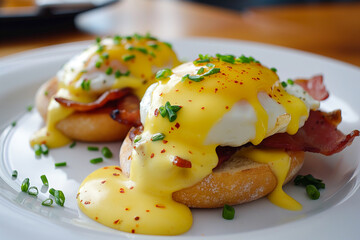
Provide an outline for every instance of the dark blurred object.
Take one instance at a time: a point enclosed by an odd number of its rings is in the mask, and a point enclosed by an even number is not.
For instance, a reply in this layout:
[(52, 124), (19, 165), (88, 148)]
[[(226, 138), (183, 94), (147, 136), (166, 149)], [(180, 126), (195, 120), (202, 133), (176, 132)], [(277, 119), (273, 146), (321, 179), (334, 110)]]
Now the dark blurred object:
[(0, 39), (29, 34), (53, 33), (62, 30), (72, 30), (75, 28), (74, 19), (76, 15), (87, 11), (93, 9), (106, 6), (119, 1), (117, 0), (0, 0)]
[(235, 10), (239, 10), (242, 11), (252, 7), (269, 6), (279, 5), (300, 4), (315, 4), (322, 3), (351, 2), (360, 2), (360, 0), (184, 0), (186, 1), (197, 2), (212, 5), (226, 8)]

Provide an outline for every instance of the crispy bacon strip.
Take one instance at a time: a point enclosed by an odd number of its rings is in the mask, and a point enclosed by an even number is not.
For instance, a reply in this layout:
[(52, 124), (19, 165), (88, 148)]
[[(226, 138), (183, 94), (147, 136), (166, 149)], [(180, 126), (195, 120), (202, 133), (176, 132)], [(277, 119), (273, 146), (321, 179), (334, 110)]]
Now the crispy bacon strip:
[(324, 84), (323, 83), (323, 76), (321, 75), (317, 75), (308, 80), (303, 79), (299, 79), (295, 80), (295, 83), (299, 85), (306, 91), (316, 100), (321, 101), (327, 99), (329, 96), (329, 94)]
[(137, 127), (141, 125), (140, 118), (139, 102), (140, 102), (137, 96), (133, 95), (128, 95), (119, 101), (116, 109), (112, 111), (110, 115), (112, 119), (119, 122), (120, 123)]
[(326, 155), (331, 155), (339, 152), (351, 144), (354, 138), (360, 135), (360, 131), (356, 130), (352, 131), (349, 135), (345, 135), (337, 129), (337, 125), (341, 122), (341, 111), (339, 110), (330, 113), (326, 113), (319, 111), (311, 111), (308, 119), (303, 127), (294, 135), (290, 135), (286, 133), (279, 133), (264, 139), (260, 145), (260, 147), (275, 148), (282, 148), (286, 150), (299, 151), (305, 151), (319, 153)]
[(65, 107), (71, 108), (75, 110), (76, 111), (84, 112), (94, 110), (99, 108), (103, 106), (110, 101), (114, 100), (119, 99), (129, 94), (130, 94), (131, 90), (130, 88), (125, 88), (121, 89), (116, 89), (108, 91), (107, 91), (100, 96), (96, 101), (89, 103), (82, 103), (70, 100), (60, 97), (55, 97), (55, 100), (60, 104)]

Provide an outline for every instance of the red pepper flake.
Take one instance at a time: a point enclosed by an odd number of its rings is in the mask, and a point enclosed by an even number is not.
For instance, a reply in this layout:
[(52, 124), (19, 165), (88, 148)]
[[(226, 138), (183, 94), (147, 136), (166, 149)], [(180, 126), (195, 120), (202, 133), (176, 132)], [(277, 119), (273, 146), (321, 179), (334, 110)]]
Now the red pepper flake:
[(229, 106), (225, 106), (226, 109), (229, 109)]
[(167, 140), (163, 140), (164, 145), (165, 144), (169, 142)]
[(108, 169), (108, 167), (104, 167), (103, 169)]
[(90, 201), (85, 201), (84, 204), (87, 205), (91, 203)]
[(119, 192), (121, 193), (125, 193), (125, 192), (124, 188), (120, 188)]
[(182, 168), (190, 168), (192, 167), (192, 163), (189, 161), (178, 156), (175, 156), (173, 161), (173, 165), (175, 165)]
[(192, 151), (189, 150), (188, 152), (191, 154), (192, 154)]
[(243, 82), (238, 83), (241, 85), (243, 85)]
[(113, 168), (122, 172), (122, 169), (118, 167)]
[(154, 153), (152, 153), (150, 157), (153, 158), (154, 157)]
[(292, 101), (288, 100), (289, 103), (292, 103), (290, 102)]
[(129, 208), (125, 208), (125, 211), (129, 211)]
[(141, 74), (141, 78), (144, 78), (146, 76), (143, 74)]
[(77, 193), (76, 198), (77, 199), (79, 197), (80, 193)]
[(178, 129), (180, 126), (181, 125), (177, 122), (175, 125), (176, 128)]
[(136, 221), (137, 221), (141, 218), (138, 216), (137, 216), (133, 219)]
[(106, 181), (106, 180), (104, 180), (100, 182), (102, 183), (100, 184), (104, 184)]
[(156, 118), (159, 114), (159, 109), (157, 107), (154, 112), (154, 116), (155, 114)]
[(113, 176), (119, 176), (121, 174), (115, 173), (113, 173)]
[(180, 90), (178, 89), (174, 90), (177, 92)]
[(192, 100), (187, 100), (190, 102), (192, 102)]
[(238, 81), (233, 81), (236, 83), (238, 83)]
[(204, 108), (206, 107), (201, 107), (202, 110), (206, 109)]
[(132, 228), (131, 233), (135, 233), (135, 229), (133, 229)]
[(165, 153), (166, 151), (167, 150), (163, 149), (162, 148), (161, 153)]
[(218, 88), (215, 88), (215, 94), (218, 90)]
[(171, 128), (172, 132), (174, 129), (172, 126)]
[(120, 219), (115, 220), (114, 222), (112, 223), (117, 224), (121, 223)]
[(95, 217), (95, 220), (98, 220), (98, 217)]
[(162, 96), (163, 94), (164, 93), (160, 93), (159, 96)]
[(131, 188), (130, 186), (130, 190), (134, 189), (134, 186), (132, 186)]
[(146, 210), (146, 212), (150, 212), (150, 210)]
[(281, 89), (277, 88), (277, 91), (280, 92), (280, 90)]
[(166, 208), (165, 205), (160, 204), (156, 204), (155, 207), (160, 208)]

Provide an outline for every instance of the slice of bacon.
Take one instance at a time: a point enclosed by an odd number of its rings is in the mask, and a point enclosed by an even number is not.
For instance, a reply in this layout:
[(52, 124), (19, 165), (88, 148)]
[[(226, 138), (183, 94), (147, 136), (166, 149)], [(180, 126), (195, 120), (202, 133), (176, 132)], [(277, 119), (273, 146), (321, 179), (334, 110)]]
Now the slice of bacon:
[(279, 133), (271, 136), (263, 140), (259, 145), (259, 147), (275, 148), (280, 148), (293, 151), (305, 151), (324, 154), (322, 155), (331, 155), (339, 152), (351, 144), (354, 138), (360, 135), (360, 131), (356, 130), (352, 131), (349, 135), (344, 135), (341, 131), (337, 129), (337, 125), (341, 122), (341, 110), (337, 110), (330, 113), (326, 113), (319, 111), (311, 111), (308, 119), (295, 135), (290, 135), (286, 133)]
[(140, 110), (139, 108), (140, 102), (137, 96), (131, 94), (125, 97), (119, 101), (118, 102), (116, 109), (112, 111), (110, 115), (112, 119), (126, 125), (131, 125), (137, 127), (141, 125), (140, 118)]
[(321, 101), (327, 99), (329, 96), (329, 94), (324, 84), (323, 83), (323, 76), (321, 75), (317, 75), (308, 80), (304, 79), (299, 79), (295, 80), (295, 83), (299, 85), (310, 95), (316, 100)]
[(107, 103), (110, 101), (116, 100), (122, 98), (127, 95), (131, 93), (131, 89), (129, 88), (124, 88), (122, 89), (116, 89), (107, 91), (100, 96), (96, 101), (89, 103), (84, 103), (78, 102), (60, 97), (55, 97), (55, 100), (60, 104), (65, 107), (71, 108), (75, 110), (76, 111), (84, 112), (94, 110), (102, 107)]

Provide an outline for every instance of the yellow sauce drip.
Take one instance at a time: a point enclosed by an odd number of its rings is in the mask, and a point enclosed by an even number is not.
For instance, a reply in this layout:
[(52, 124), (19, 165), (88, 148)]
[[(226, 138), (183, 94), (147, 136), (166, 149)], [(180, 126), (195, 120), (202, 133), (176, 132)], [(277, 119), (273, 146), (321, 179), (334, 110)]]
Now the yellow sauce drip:
[[(158, 41), (145, 38), (138, 38), (134, 37), (131, 39), (123, 39), (117, 44), (111, 38), (103, 39), (100, 44), (95, 44), (73, 59), (63, 67), (62, 79), (58, 79), (58, 83), (59, 89), (55, 96), (84, 103), (94, 102), (103, 92), (111, 89), (132, 88), (137, 95), (141, 98), (149, 85), (155, 82), (154, 75), (159, 68), (178, 66), (179, 62), (173, 50), (163, 42)], [(52, 99), (48, 107), (46, 126), (34, 134), (31, 138), (30, 142), (31, 146), (44, 143), (51, 148), (61, 147), (69, 143), (71, 140), (56, 128), (57, 123), (64, 119), (73, 113), (73, 110), (62, 106)], [(84, 90), (81, 85), (83, 75), (90, 72), (105, 72), (109, 67), (113, 67), (112, 76), (118, 70), (124, 75), (128, 69), (131, 75), (127, 76), (123, 75), (115, 80), (112, 86), (98, 90), (94, 89)], [(125, 61), (124, 56), (134, 55), (132, 59)], [(94, 64), (98, 61), (102, 61), (101, 66), (97, 67)], [(137, 50), (140, 48), (148, 52), (147, 53)], [(103, 48), (99, 52), (99, 46)], [(104, 58), (105, 54), (109, 57)]]
[[(119, 170), (115, 179), (112, 175), (114, 167), (107, 169), (99, 169), (88, 176), (80, 186), (78, 197), (78, 203), (81, 210), (91, 218), (105, 225), (122, 231), (146, 234), (173, 235), (188, 231), (192, 222), (191, 215), (188, 208), (173, 201), (171, 196), (173, 192), (194, 185), (212, 172), (218, 161), (215, 149), (218, 144), (205, 145), (203, 144), (210, 130), (231, 108), (239, 100), (247, 100), (253, 107), (257, 115), (256, 135), (252, 142), (257, 143), (261, 142), (266, 134), (268, 117), (257, 97), (258, 92), (263, 91), (270, 95), (275, 95), (276, 101), (283, 105), (288, 113), (296, 113), (292, 119), (295, 126), (300, 117), (306, 117), (308, 113), (303, 114), (297, 112), (307, 108), (300, 99), (292, 99), (292, 103), (282, 104), (288, 101), (289, 96), (278, 83), (278, 76), (267, 68), (255, 63), (245, 64), (241, 63), (231, 64), (214, 59), (211, 63), (221, 69), (219, 73), (207, 76), (200, 82), (195, 82), (188, 79), (182, 79), (185, 74), (195, 75), (200, 67), (204, 67), (206, 72), (210, 70), (205, 63), (196, 65), (189, 63), (183, 65), (173, 70), (173, 74), (169, 79), (159, 82), (152, 94), (152, 102), (144, 126), (144, 131), (141, 135), (141, 140), (135, 144), (131, 157), (132, 161), (130, 173), (130, 178), (125, 178)], [(177, 119), (172, 122), (155, 113), (160, 106), (164, 106), (167, 101), (174, 105), (178, 105), (182, 107), (177, 113)], [(274, 156), (274, 171), (279, 171), (279, 183), (282, 177), (288, 170), (280, 164), (287, 158), (280, 153)], [(191, 162), (191, 168), (182, 168), (173, 163), (177, 156)], [(165, 141), (151, 141), (151, 137), (157, 133), (164, 133)], [(128, 208), (130, 203), (133, 214), (124, 214), (123, 209)], [(276, 205), (281, 200), (275, 200), (280, 196), (275, 192), (273, 201)], [(153, 213), (156, 208), (156, 203), (164, 208)], [(118, 191), (123, 188), (129, 196)], [(135, 216), (139, 217), (139, 221), (134, 221)], [(107, 183), (101, 184), (102, 180)]]

